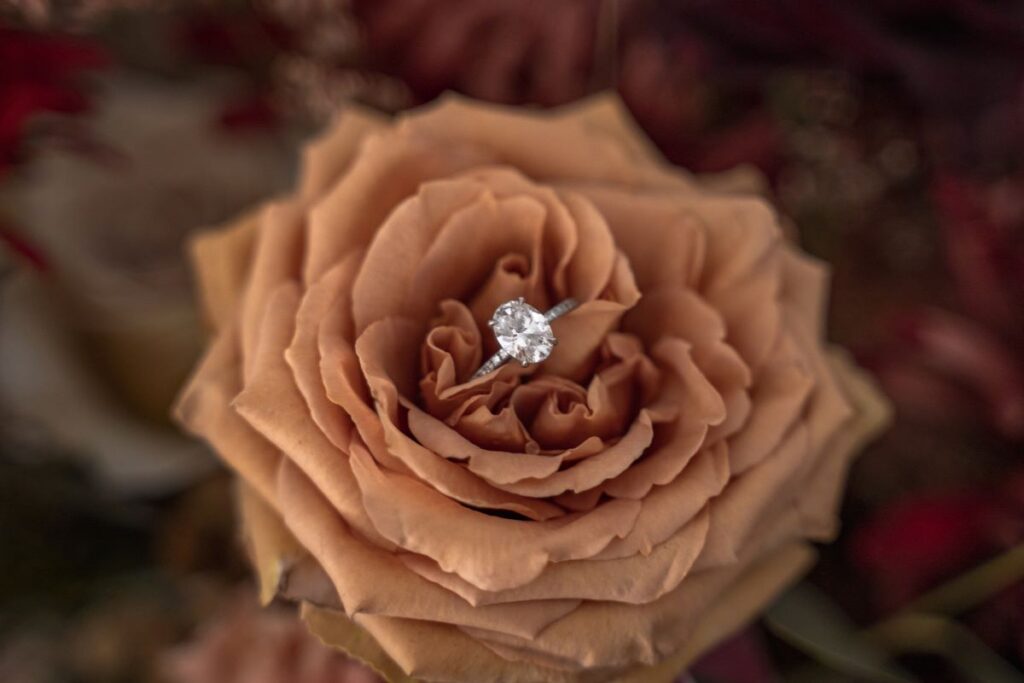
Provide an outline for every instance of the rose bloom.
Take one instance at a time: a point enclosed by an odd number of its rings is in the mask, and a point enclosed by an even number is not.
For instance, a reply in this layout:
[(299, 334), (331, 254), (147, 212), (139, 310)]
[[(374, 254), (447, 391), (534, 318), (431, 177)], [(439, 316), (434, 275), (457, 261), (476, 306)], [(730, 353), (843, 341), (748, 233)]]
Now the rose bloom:
[(231, 600), (225, 608), (202, 626), (190, 640), (166, 652), (158, 661), (164, 683), (380, 683), (380, 679), (366, 667), (325, 646), (280, 609), (259, 610), (250, 595)]
[[(195, 265), (214, 340), (179, 401), (179, 420), (207, 440), (240, 475), (243, 519), (266, 601), (278, 593), (303, 603), (303, 618), (320, 638), (369, 663), (392, 681), (669, 681), (696, 656), (746, 622), (813, 561), (810, 542), (836, 534), (836, 509), (849, 459), (888, 414), (871, 384), (822, 341), (827, 269), (787, 244), (777, 212), (753, 191), (759, 184), (747, 172), (700, 179), (663, 163), (614, 99), (601, 97), (549, 113), (508, 109), (448, 97), (390, 121), (354, 108), (307, 150), (298, 190), (194, 242)], [(552, 324), (559, 343), (549, 360), (524, 368), (513, 362), (480, 379), (471, 375), (498, 346), (486, 323), (498, 305), (521, 296), (542, 311), (571, 296), (582, 305)]]

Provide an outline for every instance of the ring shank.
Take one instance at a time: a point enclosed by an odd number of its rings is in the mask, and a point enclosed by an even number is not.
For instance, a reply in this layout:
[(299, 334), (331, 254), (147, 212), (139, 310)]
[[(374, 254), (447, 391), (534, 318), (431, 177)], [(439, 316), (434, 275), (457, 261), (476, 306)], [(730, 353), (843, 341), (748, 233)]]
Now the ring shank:
[(503, 350), (500, 350), (492, 356), (473, 374), (473, 379), (489, 374), (496, 370), (509, 360), (510, 356)]
[(566, 314), (576, 308), (579, 304), (574, 298), (567, 298), (549, 310), (544, 315), (546, 321), (550, 322), (559, 317)]

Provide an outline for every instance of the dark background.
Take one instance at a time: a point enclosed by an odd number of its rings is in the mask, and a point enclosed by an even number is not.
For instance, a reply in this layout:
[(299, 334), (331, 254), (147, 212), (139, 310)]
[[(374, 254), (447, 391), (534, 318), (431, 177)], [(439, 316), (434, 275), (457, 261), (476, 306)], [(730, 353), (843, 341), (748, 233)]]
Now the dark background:
[(201, 343), (180, 248), (183, 236), (289, 184), (298, 146), (348, 100), (397, 111), (451, 89), (496, 102), (550, 106), (614, 88), (667, 158), (698, 173), (752, 163), (768, 177), (777, 202), (798, 226), (803, 245), (835, 268), (830, 334), (872, 372), (896, 405), (895, 425), (855, 464), (843, 512), (844, 532), (811, 575), (755, 625), (707, 657), (692, 673), (702, 683), (790, 681), (1024, 681), (1024, 112), (1024, 3), (989, 0), (714, 1), (512, 0), (266, 0), (254, 2), (0, 1), (0, 680), (9, 683), (161, 681), (167, 656), (222, 615), (247, 575), (233, 526), (230, 484), (208, 456), (173, 430), (165, 410)]

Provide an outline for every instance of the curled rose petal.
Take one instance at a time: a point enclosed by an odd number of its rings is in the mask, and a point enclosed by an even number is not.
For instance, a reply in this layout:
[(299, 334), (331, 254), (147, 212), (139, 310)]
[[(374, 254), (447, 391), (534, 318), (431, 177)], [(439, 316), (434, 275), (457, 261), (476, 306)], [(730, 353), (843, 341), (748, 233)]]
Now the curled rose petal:
[[(590, 513), (567, 515), (559, 520), (531, 523), (483, 515), (461, 507), (430, 488), (410, 478), (388, 472), (375, 465), (366, 453), (355, 449), (352, 460), (368, 513), (379, 532), (398, 546), (434, 559), (446, 571), (453, 572), (481, 588), (496, 590), (520, 586), (536, 578), (550, 562), (591, 557), (605, 548), (613, 538), (625, 536), (632, 527), (640, 507), (635, 501), (611, 501)], [(458, 538), (452, 539), (448, 531), (453, 525), (461, 528)], [(395, 496), (404, 500), (403, 506), (390, 505)]]
[[(681, 668), (750, 619), (811, 562), (807, 541), (830, 539), (849, 460), (884, 424), (888, 411), (871, 382), (823, 341), (828, 270), (787, 243), (780, 218), (745, 171), (704, 179), (665, 165), (614, 98), (601, 97), (553, 112), (522, 111), (450, 97), (391, 121), (356, 108), (308, 148), (298, 191), (193, 242), (201, 293), (214, 338), (178, 404), (178, 420), (217, 449), (243, 482), (241, 512), (264, 600), (277, 596), (302, 602), (305, 622), (321, 639), (365, 661), (390, 680), (563, 682), (671, 680)], [(571, 297), (579, 305), (550, 322), (557, 345), (543, 362), (474, 375), (499, 346), (487, 323), (499, 305), (519, 297), (542, 312)]]

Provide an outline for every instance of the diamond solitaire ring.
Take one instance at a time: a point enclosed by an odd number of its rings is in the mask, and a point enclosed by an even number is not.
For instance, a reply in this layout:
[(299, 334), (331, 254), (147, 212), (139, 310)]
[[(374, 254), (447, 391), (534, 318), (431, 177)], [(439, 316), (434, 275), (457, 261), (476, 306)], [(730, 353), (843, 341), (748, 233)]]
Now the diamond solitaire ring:
[(492, 329), (501, 349), (484, 363), (473, 375), (473, 379), (486, 375), (494, 371), (508, 361), (514, 359), (524, 367), (541, 362), (548, 358), (557, 342), (550, 325), (551, 321), (569, 312), (578, 306), (578, 302), (570, 297), (544, 313), (526, 303), (523, 297), (502, 304), (497, 308), (488, 324)]

